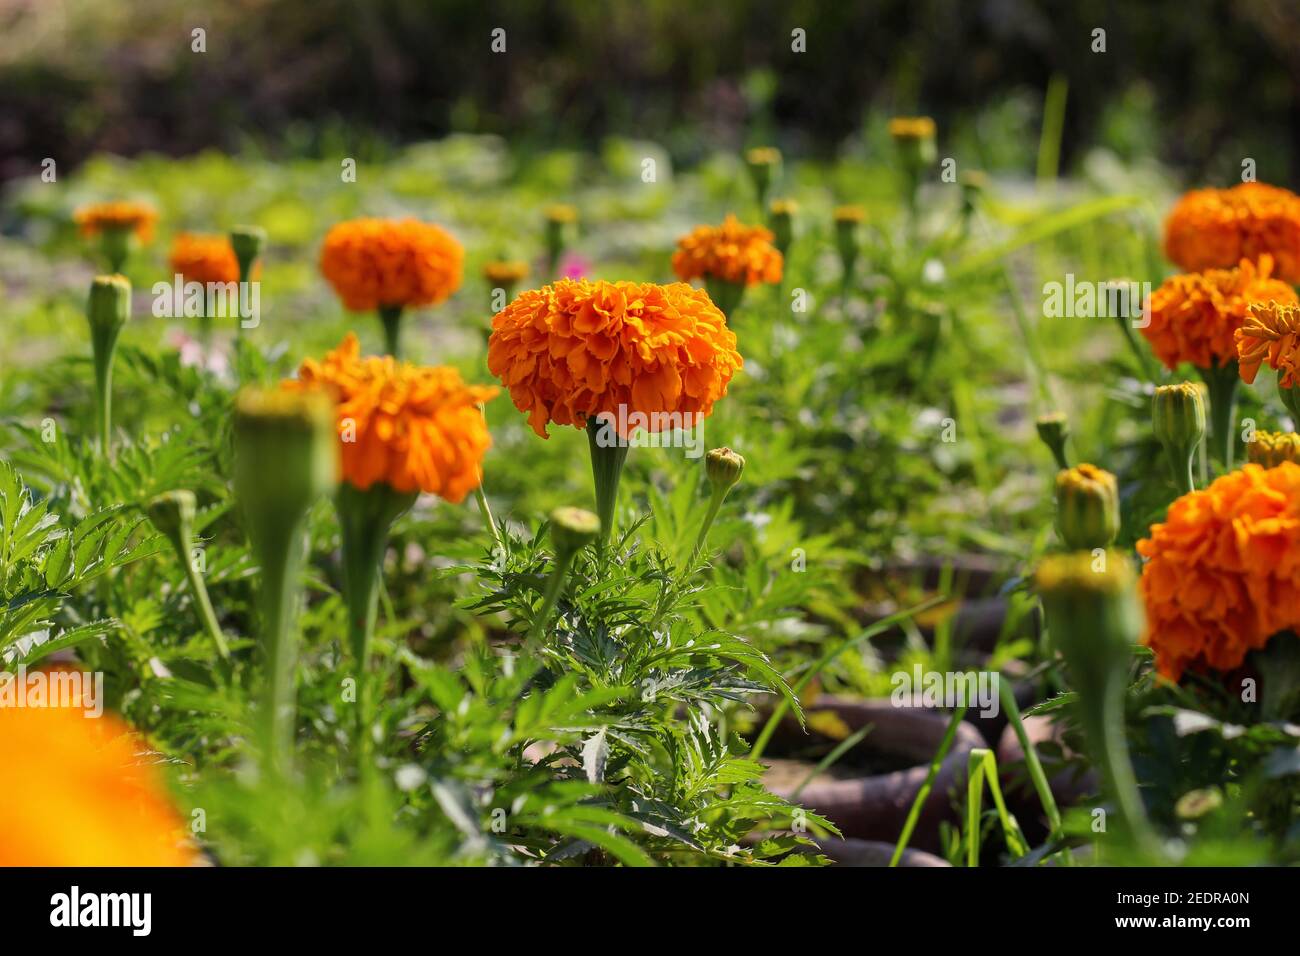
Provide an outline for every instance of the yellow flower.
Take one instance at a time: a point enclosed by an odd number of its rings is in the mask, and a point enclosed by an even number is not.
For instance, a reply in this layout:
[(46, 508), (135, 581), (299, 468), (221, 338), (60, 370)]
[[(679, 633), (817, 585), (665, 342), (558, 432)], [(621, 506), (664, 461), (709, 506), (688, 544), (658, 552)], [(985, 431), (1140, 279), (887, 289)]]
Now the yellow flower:
[(1290, 432), (1272, 432), (1259, 430), (1255, 432), (1254, 438), (1246, 444), (1248, 460), (1265, 468), (1273, 468), (1285, 461), (1300, 465), (1300, 435)]
[(896, 140), (914, 140), (933, 139), (936, 134), (936, 125), (933, 119), (929, 117), (895, 117), (890, 120), (888, 126), (889, 135)]
[(530, 270), (528, 264), (521, 260), (495, 260), (485, 264), (483, 271), (484, 277), (491, 283), (495, 285), (509, 285), (521, 281), (529, 275)]

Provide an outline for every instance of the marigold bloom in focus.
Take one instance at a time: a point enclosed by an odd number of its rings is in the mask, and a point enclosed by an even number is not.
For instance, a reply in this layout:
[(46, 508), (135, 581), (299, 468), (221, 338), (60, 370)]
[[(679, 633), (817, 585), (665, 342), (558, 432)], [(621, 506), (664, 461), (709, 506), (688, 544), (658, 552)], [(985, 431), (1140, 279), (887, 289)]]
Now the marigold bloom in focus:
[(742, 285), (779, 282), (782, 277), (783, 262), (782, 255), (773, 244), (774, 234), (764, 227), (743, 225), (732, 215), (728, 215), (721, 226), (700, 225), (678, 240), (678, 248), (672, 258), (672, 267), (676, 275), (685, 282), (697, 278), (711, 277)]
[(1279, 387), (1292, 388), (1297, 384), (1296, 375), (1300, 368), (1300, 310), (1294, 292), (1288, 288), (1289, 297), (1280, 300), (1252, 303), (1245, 321), (1236, 335), (1237, 356), (1239, 360), (1241, 378), (1248, 383), (1253, 383), (1262, 363), (1279, 372)]
[(1276, 264), (1276, 275), (1290, 283), (1300, 282), (1300, 198), (1288, 190), (1260, 183), (1244, 183), (1228, 189), (1206, 189), (1189, 191), (1177, 202), (1166, 220), (1164, 232), (1164, 250), (1167, 258), (1186, 271), (1228, 267), (1244, 259), (1257, 260), (1269, 254)]
[(364, 491), (376, 482), (384, 482), (398, 492), (423, 491), (457, 503), (480, 482), (481, 459), (492, 442), (479, 405), (497, 395), (496, 387), (465, 385), (456, 369), (448, 367), (421, 367), (386, 356), (361, 356), (357, 337), (350, 332), (339, 346), (322, 360), (308, 359), (301, 364), (297, 379), (284, 381), (280, 387), (290, 391), (324, 389), (334, 397), (344, 480)]
[(201, 862), (186, 842), (184, 823), (171, 804), (157, 776), (128, 728), (109, 714), (90, 719), (79, 706), (16, 707), (0, 706), (0, 866), (184, 866)]
[(239, 279), (239, 264), (227, 235), (202, 235), (182, 233), (175, 236), (169, 257), (169, 264), (173, 273), (182, 275), (185, 280), (202, 283), (237, 283)]
[(682, 283), (659, 285), (651, 283), (560, 280), (541, 289), (526, 291), (494, 317), (488, 355), (489, 370), (508, 388), (516, 408), (527, 413), (534, 432), (546, 438), (549, 423), (584, 427), (588, 418), (606, 412), (618, 416), (621, 405), (626, 412), (708, 414), (743, 362), (735, 348), (736, 340), (723, 315), (704, 291)]
[(443, 301), (458, 289), (462, 280), (463, 248), (450, 234), (439, 226), (410, 219), (399, 220), (363, 218), (336, 224), (326, 235), (320, 258), (320, 269), (348, 309), (359, 312), (385, 308), (426, 306)]
[(1248, 306), (1253, 302), (1273, 300), (1297, 302), (1296, 292), (1286, 283), (1271, 277), (1274, 261), (1265, 255), (1257, 264), (1244, 258), (1236, 268), (1207, 270), (1168, 278), (1149, 297), (1149, 322), (1141, 331), (1162, 363), (1172, 371), (1183, 361), (1201, 368), (1226, 365), (1238, 359), (1236, 334), (1246, 320)]
[(154, 226), (158, 218), (157, 212), (148, 204), (131, 201), (113, 201), (88, 205), (77, 209), (73, 215), (82, 237), (93, 238), (106, 230), (115, 229), (133, 232), (141, 243), (152, 241)]
[(1219, 478), (1203, 490), (1187, 493), (1171, 504), (1165, 522), (1152, 525), (1149, 537), (1138, 542), (1137, 551), (1147, 559), (1139, 585), (1147, 616), (1147, 642), (1154, 652), (1159, 673), (1177, 681), (1188, 667), (1228, 671), (1240, 666), (1249, 651), (1262, 648), (1275, 633), (1300, 625), (1300, 466), (1284, 461), (1268, 470), (1252, 463)]

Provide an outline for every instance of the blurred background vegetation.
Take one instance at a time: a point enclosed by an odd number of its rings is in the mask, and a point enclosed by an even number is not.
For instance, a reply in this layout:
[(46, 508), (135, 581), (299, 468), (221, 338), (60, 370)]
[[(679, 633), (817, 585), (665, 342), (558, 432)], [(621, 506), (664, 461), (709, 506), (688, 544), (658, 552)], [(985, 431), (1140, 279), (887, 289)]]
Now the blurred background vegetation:
[[(46, 156), (75, 167), (95, 152), (185, 155), (208, 148), (275, 155), (374, 157), (397, 145), (457, 132), (500, 133), (518, 150), (591, 145), (610, 135), (657, 141), (679, 166), (713, 150), (771, 141), (795, 156), (828, 158), (857, 137), (868, 113), (930, 113), (968, 161), (994, 171), (1033, 171), (1045, 90), (1054, 76), (1068, 99), (1062, 168), (1068, 172), (1091, 147), (1106, 147), (1123, 160), (1152, 157), (1179, 168), (1188, 181), (1228, 182), (1238, 178), (1243, 157), (1255, 158), (1262, 181), (1300, 180), (1300, 5), (1291, 0), (1183, 0), (1157, 3), (1096, 0), (867, 0), (853, 3), (806, 0), (645, 0), (623, 3), (538, 0), (0, 0), (0, 180), (32, 174)], [(492, 52), (492, 30), (505, 29), (506, 53)], [(206, 30), (206, 53), (191, 50), (195, 28)], [(806, 31), (806, 53), (791, 51), (795, 29)], [(1092, 52), (1098, 28), (1105, 30), (1105, 53)]]

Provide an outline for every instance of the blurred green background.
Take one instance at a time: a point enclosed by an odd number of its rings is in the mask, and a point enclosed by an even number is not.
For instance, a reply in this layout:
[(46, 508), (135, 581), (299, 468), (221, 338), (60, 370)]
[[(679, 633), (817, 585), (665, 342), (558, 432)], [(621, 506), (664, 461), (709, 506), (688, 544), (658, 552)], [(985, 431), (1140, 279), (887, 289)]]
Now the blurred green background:
[[(710, 151), (770, 140), (793, 155), (825, 157), (856, 136), (866, 114), (927, 112), (972, 153), (965, 161), (993, 170), (1032, 170), (1044, 92), (1054, 75), (1068, 83), (1063, 169), (1068, 172), (1093, 146), (1105, 146), (1124, 159), (1151, 156), (1180, 169), (1188, 181), (1235, 181), (1244, 157), (1255, 158), (1263, 181), (1300, 179), (1300, 5), (1290, 0), (1184, 0), (1156, 3), (1031, 0), (869, 0), (849, 3), (806, 0), (645, 0), (613, 3), (543, 0), (0, 0), (0, 180), (32, 174), (45, 156), (75, 166), (97, 151), (183, 155), (207, 148), (297, 156), (344, 155), (372, 158), (395, 145), (456, 132), (501, 133), (517, 149), (582, 146), (611, 135), (658, 141), (681, 166)], [(493, 30), (504, 29), (506, 52), (492, 52)], [(205, 30), (206, 53), (191, 49), (195, 28)], [(792, 51), (794, 30), (805, 30), (806, 52)], [(1105, 53), (1093, 52), (1096, 29), (1105, 29)]]

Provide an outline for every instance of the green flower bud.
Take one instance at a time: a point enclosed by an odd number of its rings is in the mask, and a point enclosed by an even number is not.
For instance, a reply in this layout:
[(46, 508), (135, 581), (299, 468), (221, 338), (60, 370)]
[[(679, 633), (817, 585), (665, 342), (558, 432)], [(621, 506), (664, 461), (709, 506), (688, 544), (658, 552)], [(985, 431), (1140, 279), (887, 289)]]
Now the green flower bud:
[(793, 219), (798, 210), (798, 206), (795, 201), (786, 199), (779, 199), (772, 202), (769, 209), (769, 226), (774, 236), (774, 244), (784, 259), (793, 240)]
[(1052, 453), (1056, 462), (1061, 469), (1069, 468), (1065, 452), (1065, 445), (1070, 433), (1068, 420), (1064, 413), (1058, 412), (1052, 412), (1039, 417), (1036, 421), (1036, 427), (1039, 437)]
[(247, 389), (237, 396), (234, 423), (234, 456), (233, 479), (236, 493), (250, 519), (250, 533), (255, 537), (266, 531), (282, 530), (296, 522), (317, 498), (336, 487), (339, 469), (339, 453), (333, 404), (324, 393)]
[(710, 450), (706, 455), (705, 463), (708, 480), (716, 490), (727, 491), (739, 481), (745, 466), (745, 458), (727, 447)]
[(241, 277), (246, 279), (250, 275), (253, 264), (261, 255), (267, 240), (267, 232), (260, 227), (249, 225), (233, 226), (230, 235), (230, 242), (240, 268)]
[(1246, 448), (1248, 461), (1269, 468), (1276, 467), (1286, 460), (1300, 465), (1300, 435), (1289, 432), (1278, 432), (1256, 431), (1253, 440), (1247, 443)]
[(87, 316), (93, 330), (110, 330), (115, 334), (125, 324), (131, 314), (131, 284), (123, 275), (102, 275), (94, 278), (90, 290), (87, 308)]
[(757, 147), (748, 150), (745, 155), (745, 162), (755, 188), (761, 208), (767, 193), (779, 169), (782, 159), (780, 151), (773, 147)]
[(601, 526), (599, 518), (593, 513), (576, 507), (560, 507), (551, 512), (549, 517), (551, 541), (558, 557), (562, 560), (566, 560), (583, 548), (597, 540), (600, 534)]
[(1112, 474), (1089, 464), (1082, 464), (1075, 468), (1065, 469), (1058, 473), (1056, 484), (1057, 528), (1067, 547), (1073, 550), (1089, 550), (1106, 547), (1111, 544), (1119, 530), (1120, 522), (1117, 482)]
[(889, 132), (901, 159), (905, 165), (916, 169), (933, 164), (937, 158), (937, 152), (935, 140), (936, 128), (934, 121), (928, 117), (895, 117), (889, 121)]
[(196, 500), (194, 494), (187, 490), (176, 490), (160, 494), (147, 503), (145, 510), (149, 518), (160, 533), (167, 537), (182, 560), (186, 560), (196, 509)]
[(1035, 574), (1035, 585), (1042, 600), (1052, 642), (1072, 667), (1091, 673), (1097, 669), (1085, 662), (1119, 651), (1127, 659), (1130, 646), (1138, 641), (1142, 627), (1140, 612), (1135, 599), (1135, 575), (1131, 562), (1120, 552), (1110, 551), (1094, 554), (1090, 551), (1077, 551), (1072, 553), (1051, 555), (1043, 560)]
[(1184, 382), (1176, 384), (1157, 386), (1154, 393), (1152, 411), (1153, 430), (1158, 441), (1172, 454), (1178, 453), (1184, 456), (1197, 446), (1206, 433), (1206, 409), (1202, 386), (1191, 382)]

